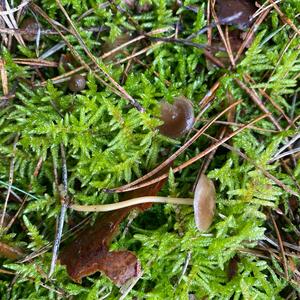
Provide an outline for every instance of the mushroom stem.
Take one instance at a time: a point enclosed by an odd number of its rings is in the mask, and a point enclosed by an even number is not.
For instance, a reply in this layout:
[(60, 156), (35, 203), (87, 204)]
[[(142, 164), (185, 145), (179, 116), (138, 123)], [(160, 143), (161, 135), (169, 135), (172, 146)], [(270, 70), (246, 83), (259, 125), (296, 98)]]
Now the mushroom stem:
[(135, 205), (146, 203), (165, 203), (172, 204), (193, 205), (194, 200), (190, 198), (176, 198), (166, 197), (148, 196), (144, 196), (146, 197), (142, 197), (134, 198), (129, 200), (123, 201), (116, 203), (111, 204), (95, 205), (78, 205), (74, 204), (70, 205), (70, 208), (77, 211), (94, 212), (103, 212), (115, 210)]

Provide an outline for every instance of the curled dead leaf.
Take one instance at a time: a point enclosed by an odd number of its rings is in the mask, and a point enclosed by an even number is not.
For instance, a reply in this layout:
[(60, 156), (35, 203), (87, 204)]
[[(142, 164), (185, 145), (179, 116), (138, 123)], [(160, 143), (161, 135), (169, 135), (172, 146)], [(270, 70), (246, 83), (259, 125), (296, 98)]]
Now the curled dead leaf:
[[(93, 274), (97, 272), (102, 272), (112, 280), (118, 286), (122, 285), (131, 279), (140, 275), (141, 271), (141, 266), (135, 254), (127, 250), (119, 251), (109, 251), (109, 246), (114, 237), (118, 234), (119, 225), (127, 216), (133, 210), (141, 212), (151, 207), (151, 203), (132, 206), (104, 213), (94, 224), (80, 233), (75, 240), (64, 248), (59, 258), (61, 264), (66, 266), (69, 276), (76, 282), (81, 282), (82, 278)], [(149, 195), (156, 195), (166, 180), (164, 180), (145, 188), (136, 190), (125, 194), (126, 199), (134, 197)]]
[(116, 285), (121, 285), (131, 278), (138, 275), (140, 271), (140, 265), (135, 255), (129, 251), (121, 251), (109, 252), (109, 246), (112, 240), (117, 233), (119, 225), (132, 209), (132, 207), (128, 207), (128, 208), (106, 213), (92, 226), (81, 232), (73, 242), (64, 248), (60, 256), (60, 260), (61, 264), (66, 265), (69, 276), (76, 282), (81, 282), (82, 278), (93, 274), (98, 271), (102, 272), (108, 276)]

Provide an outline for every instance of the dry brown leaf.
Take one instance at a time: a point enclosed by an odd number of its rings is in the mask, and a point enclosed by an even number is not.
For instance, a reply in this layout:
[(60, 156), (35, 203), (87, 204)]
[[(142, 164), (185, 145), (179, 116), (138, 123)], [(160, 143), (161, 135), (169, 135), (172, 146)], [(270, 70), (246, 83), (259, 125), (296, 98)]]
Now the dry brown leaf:
[[(151, 203), (141, 204), (105, 213), (96, 221), (94, 225), (81, 232), (74, 241), (64, 248), (59, 258), (62, 265), (66, 265), (67, 271), (70, 277), (75, 281), (80, 283), (82, 278), (93, 274), (96, 272), (102, 272), (112, 280), (118, 286), (122, 285), (130, 279), (139, 276), (141, 269), (140, 264), (133, 252), (127, 250), (121, 251), (109, 251), (109, 246), (114, 237), (118, 234), (119, 225), (127, 216), (132, 210), (143, 211), (151, 207)], [(126, 193), (124, 198), (128, 199), (147, 195), (152, 196), (156, 195), (161, 188), (165, 180), (145, 188)]]

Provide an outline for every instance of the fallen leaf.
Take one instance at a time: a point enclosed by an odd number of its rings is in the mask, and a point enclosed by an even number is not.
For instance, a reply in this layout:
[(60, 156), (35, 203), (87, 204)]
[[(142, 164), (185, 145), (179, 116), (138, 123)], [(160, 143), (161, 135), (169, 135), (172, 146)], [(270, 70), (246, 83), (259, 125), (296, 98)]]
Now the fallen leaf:
[(109, 252), (109, 246), (112, 240), (117, 233), (119, 225), (132, 209), (132, 207), (122, 209), (105, 213), (93, 226), (81, 232), (73, 242), (64, 248), (60, 256), (60, 260), (61, 264), (66, 265), (69, 276), (76, 282), (80, 282), (83, 277), (91, 275), (98, 271), (102, 271), (104, 273), (117, 285), (123, 284), (132, 277), (137, 276), (140, 269), (140, 266), (138, 261), (134, 254), (129, 251), (123, 251)]
[[(122, 285), (131, 279), (138, 276), (141, 272), (141, 267), (139, 262), (134, 253), (127, 250), (121, 251), (109, 251), (109, 246), (114, 237), (118, 234), (119, 225), (127, 216), (133, 210), (144, 211), (152, 206), (150, 202), (145, 204), (137, 205), (105, 213), (96, 221), (94, 225), (86, 229), (79, 234), (76, 239), (64, 248), (59, 258), (62, 265), (66, 265), (67, 271), (70, 277), (76, 282), (80, 283), (82, 278), (93, 274), (98, 271), (102, 272), (112, 280), (118, 286)], [(126, 193), (123, 200), (136, 197), (156, 195), (166, 180), (164, 180), (153, 185)], [(163, 169), (162, 172), (167, 170)]]
[(237, 25), (241, 29), (248, 27), (251, 22), (251, 16), (255, 13), (257, 9), (255, 5), (255, 1), (251, 0), (216, 0), (216, 6), (217, 14), (220, 24), (225, 25)]

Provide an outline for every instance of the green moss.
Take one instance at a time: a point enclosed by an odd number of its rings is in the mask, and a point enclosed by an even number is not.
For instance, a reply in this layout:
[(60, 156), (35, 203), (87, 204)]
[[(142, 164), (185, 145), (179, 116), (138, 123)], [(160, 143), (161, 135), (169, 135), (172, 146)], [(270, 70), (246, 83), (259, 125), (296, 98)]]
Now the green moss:
[[(200, 112), (198, 103), (217, 79), (221, 78), (215, 101), (195, 126), (200, 129), (206, 121), (228, 106), (229, 92), (235, 100), (244, 99), (236, 110), (235, 122), (245, 124), (262, 113), (259, 109), (236, 83), (235, 78), (242, 79), (246, 73), (256, 80), (252, 87), (264, 89), (288, 116), (300, 114), (299, 102), (293, 105), (293, 96), (299, 89), (299, 39), (289, 26), (283, 26), (277, 14), (273, 11), (259, 28), (254, 41), (234, 71), (208, 66), (202, 50), (175, 43), (161, 43), (139, 57), (143, 64), (133, 60), (127, 73), (127, 62), (120, 64), (103, 61), (111, 76), (145, 108), (146, 112), (142, 114), (98, 81), (92, 72), (87, 75), (87, 88), (78, 94), (70, 93), (66, 83), (54, 84), (50, 79), (60, 74), (57, 68), (41, 68), (42, 76), (48, 80), (46, 86), (31, 88), (29, 81), (39, 85), (36, 69), (15, 64), (13, 58), (35, 57), (35, 43), (28, 43), (26, 48), (19, 48), (11, 53), (2, 46), (0, 55), (5, 59), (10, 91), (16, 89), (16, 97), (0, 110), (0, 195), (4, 203), (6, 186), (2, 183), (8, 182), (14, 139), (20, 133), (16, 146), (13, 186), (19, 188), (15, 192), (26, 200), (26, 206), (9, 232), (3, 233), (1, 239), (22, 247), (29, 252), (47, 249), (34, 259), (23, 263), (1, 259), (4, 268), (18, 274), (13, 284), (7, 289), (13, 277), (0, 273), (0, 299), (52, 299), (73, 297), (77, 299), (98, 299), (107, 295), (107, 299), (118, 299), (120, 292), (108, 279), (98, 273), (84, 280), (82, 285), (73, 283), (69, 278), (64, 267), (58, 265), (51, 280), (45, 276), (49, 270), (52, 255), (50, 241), (54, 240), (56, 223), (60, 208), (60, 198), (53, 171), (61, 174), (60, 144), (65, 146), (67, 157), (69, 194), (74, 202), (90, 204), (118, 201), (118, 195), (104, 193), (103, 188), (113, 188), (132, 181), (151, 170), (174, 152), (184, 143), (184, 139), (175, 141), (160, 135), (156, 128), (161, 124), (159, 118), (159, 103), (163, 98), (170, 102), (174, 96), (184, 95), (193, 101), (196, 115)], [(255, 255), (249, 249), (256, 247), (265, 237), (269, 222), (265, 213), (267, 208), (274, 209), (280, 204), (287, 208), (290, 195), (263, 174), (259, 166), (284, 183), (290, 189), (296, 191), (295, 183), (278, 162), (270, 164), (270, 160), (287, 137), (297, 134), (296, 128), (274, 134), (268, 130), (277, 130), (269, 119), (265, 118), (254, 125), (267, 130), (246, 129), (231, 140), (231, 146), (245, 154), (250, 160), (244, 160), (235, 152), (220, 148), (214, 156), (207, 173), (214, 180), (217, 190), (217, 213), (211, 229), (205, 234), (196, 231), (191, 208), (157, 205), (134, 220), (126, 235), (118, 235), (111, 245), (112, 249), (129, 249), (135, 251), (142, 265), (143, 275), (125, 299), (189, 299), (189, 295), (195, 295), (197, 299), (284, 299), (283, 289), (295, 289), (294, 284), (284, 279), (282, 267), (274, 257), (266, 258)], [(94, 56), (101, 55), (101, 46), (106, 41), (113, 41), (124, 32), (136, 33), (133, 22), (113, 5), (102, 8), (98, 6), (106, 1), (72, 1), (61, 1)], [(169, 27), (169, 34), (173, 32), (172, 28), (181, 17), (184, 23), (181, 35), (184, 39), (207, 24), (205, 20), (206, 1), (184, 1), (185, 6), (196, 4), (200, 6), (197, 14), (182, 8), (176, 14), (172, 10), (173, 1), (146, 1), (153, 4), (149, 12), (132, 16), (142, 29), (147, 31)], [(179, 173), (170, 173), (169, 179), (161, 194), (188, 197), (198, 173), (201, 160)], [(209, 138), (202, 137), (174, 161), (174, 168), (210, 146)], [(68, 27), (67, 21), (54, 1), (43, 0), (35, 2), (51, 17)], [(296, 15), (299, 11), (299, 1), (287, 0), (280, 3), (282, 11), (298, 25)], [(61, 41), (59, 35), (46, 35), (41, 38), (39, 53), (43, 53)], [(80, 221), (84, 217), (69, 210), (64, 230), (67, 238), (72, 223)], [(271, 103), (266, 101), (265, 105), (284, 129), (289, 125)], [(228, 264), (233, 257), (240, 257), (236, 274), (230, 281), (227, 274)], [(73, 35), (65, 35), (85, 61), (90, 61)], [(300, 159), (291, 171), (296, 181), (300, 181)], [(7, 213), (13, 215), (18, 211), (19, 205), (10, 200)], [(50, 56), (49, 60), (58, 61), (61, 54), (69, 52), (66, 47)], [(221, 126), (215, 124), (207, 132), (216, 137)], [(78, 21), (78, 17), (89, 8), (95, 9), (91, 15)], [(98, 35), (86, 29), (103, 26), (107, 28)], [(192, 41), (199, 43), (206, 43), (206, 35), (202, 34)], [(43, 163), (37, 177), (33, 175), (40, 159)], [(38, 16), (43, 27), (50, 29), (50, 25)], [(282, 229), (293, 234), (293, 226), (286, 226)], [(184, 274), (181, 273), (189, 255), (189, 264)], [(135, 49), (130, 45), (126, 50), (130, 53)], [(115, 58), (120, 59), (127, 57), (120, 53)]]

